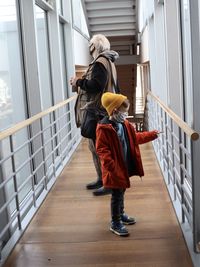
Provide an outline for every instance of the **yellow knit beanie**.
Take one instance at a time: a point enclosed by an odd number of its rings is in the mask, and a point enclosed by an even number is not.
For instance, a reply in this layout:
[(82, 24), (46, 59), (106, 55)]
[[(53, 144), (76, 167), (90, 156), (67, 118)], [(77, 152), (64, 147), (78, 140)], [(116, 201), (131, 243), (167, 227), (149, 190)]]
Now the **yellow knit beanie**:
[(118, 94), (107, 92), (102, 95), (101, 100), (102, 105), (106, 110), (109, 116), (110, 116), (115, 108), (119, 108), (124, 101), (125, 99), (126, 101), (127, 97), (121, 94)]

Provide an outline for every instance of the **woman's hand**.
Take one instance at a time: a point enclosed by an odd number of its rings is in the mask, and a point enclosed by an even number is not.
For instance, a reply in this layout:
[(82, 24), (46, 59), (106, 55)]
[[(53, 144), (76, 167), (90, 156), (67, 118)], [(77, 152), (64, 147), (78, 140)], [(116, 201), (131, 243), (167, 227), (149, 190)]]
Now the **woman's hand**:
[(76, 83), (78, 79), (77, 77), (71, 77), (70, 79), (70, 83), (72, 86), (76, 86)]

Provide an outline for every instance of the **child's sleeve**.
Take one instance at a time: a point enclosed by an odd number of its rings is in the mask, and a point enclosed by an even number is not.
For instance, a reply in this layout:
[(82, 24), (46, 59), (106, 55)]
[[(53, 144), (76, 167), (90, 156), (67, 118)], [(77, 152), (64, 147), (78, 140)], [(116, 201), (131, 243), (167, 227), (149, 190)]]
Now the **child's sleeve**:
[(138, 143), (138, 144), (142, 144), (155, 140), (158, 136), (157, 131), (155, 130), (153, 131), (137, 132), (136, 133), (136, 139)]
[(109, 141), (104, 130), (98, 127), (97, 126), (96, 137), (96, 151), (99, 157), (103, 168), (108, 171), (113, 172), (115, 167), (115, 163), (111, 154), (111, 151)]

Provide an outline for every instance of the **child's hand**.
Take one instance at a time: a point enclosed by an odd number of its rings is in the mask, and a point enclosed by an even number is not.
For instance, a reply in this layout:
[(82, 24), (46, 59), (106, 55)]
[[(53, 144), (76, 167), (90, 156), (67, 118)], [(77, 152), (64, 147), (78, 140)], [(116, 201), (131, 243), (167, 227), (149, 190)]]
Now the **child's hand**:
[(155, 130), (155, 133), (158, 135), (164, 133), (164, 131), (161, 131)]

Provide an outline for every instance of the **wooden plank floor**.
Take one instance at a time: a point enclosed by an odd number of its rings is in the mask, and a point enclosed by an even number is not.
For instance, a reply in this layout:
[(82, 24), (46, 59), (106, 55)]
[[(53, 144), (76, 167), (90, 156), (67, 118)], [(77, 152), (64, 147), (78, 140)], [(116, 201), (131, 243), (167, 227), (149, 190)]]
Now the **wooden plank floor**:
[(145, 176), (142, 181), (137, 177), (131, 179), (132, 187), (127, 190), (125, 201), (126, 212), (130, 215), (136, 216), (137, 220), (136, 225), (128, 226), (130, 233), (130, 237), (118, 237), (109, 231), (110, 211), (110, 195), (94, 197), (91, 191), (85, 190), (85, 183), (92, 181), (95, 177), (95, 173), (90, 152), (87, 147), (85, 140), (78, 148), (71, 161), (66, 167), (21, 239), (4, 265), (6, 267), (41, 267), (52, 266), (57, 267), (64, 266), (70, 267), (76, 266), (95, 267), (102, 266), (111, 267), (111, 266), (122, 267), (193, 267), (192, 263), (173, 209), (152, 148), (151, 144), (142, 145), (141, 149), (145, 172)]

